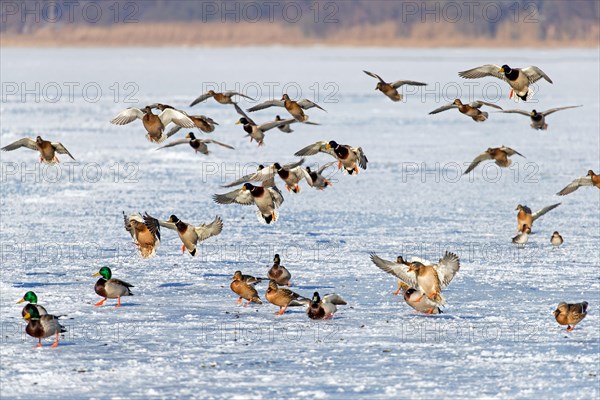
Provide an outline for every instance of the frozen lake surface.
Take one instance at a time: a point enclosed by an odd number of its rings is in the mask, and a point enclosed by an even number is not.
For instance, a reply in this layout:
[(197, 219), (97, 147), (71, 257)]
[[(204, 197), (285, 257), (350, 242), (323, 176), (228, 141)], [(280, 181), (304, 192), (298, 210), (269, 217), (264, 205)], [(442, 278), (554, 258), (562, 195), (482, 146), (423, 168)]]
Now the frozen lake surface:
[[(64, 143), (78, 161), (62, 156), (60, 168), (39, 166), (37, 153), (27, 150), (1, 153), (1, 348), (3, 398), (283, 398), (599, 398), (600, 341), (600, 198), (598, 189), (584, 188), (562, 199), (554, 194), (575, 178), (600, 169), (599, 50), (473, 50), (244, 48), (236, 49), (2, 49), (1, 146), (23, 137), (37, 135)], [(316, 140), (333, 140), (363, 148), (371, 163), (356, 176), (333, 174), (334, 186), (321, 193), (304, 185), (299, 195), (285, 193), (279, 221), (271, 226), (258, 224), (252, 207), (215, 205), (211, 195), (227, 191), (219, 186), (259, 163), (294, 161), (294, 152)], [(214, 84), (220, 89), (240, 90), (266, 100), (271, 92), (279, 99), (283, 87), (294, 97), (307, 97), (320, 103), (328, 112), (311, 109), (306, 113), (322, 126), (294, 126), (292, 135), (270, 130), (261, 149), (244, 137), (233, 108), (210, 100), (190, 109), (188, 103)], [(210, 137), (235, 146), (235, 151), (218, 148), (209, 156), (196, 155), (183, 146), (155, 152), (139, 121), (123, 127), (107, 122), (123, 108), (161, 102), (214, 118), (220, 124)], [(292, 273), (292, 289), (306, 296), (335, 292), (347, 299), (333, 320), (312, 322), (299, 307), (274, 317), (275, 305), (238, 307), (228, 285), (234, 270), (264, 276), (275, 252)], [(418, 256), (437, 261), (446, 250), (458, 253), (462, 267), (445, 294), (448, 304), (441, 316), (418, 316), (396, 295), (396, 281), (369, 262), (369, 251), (386, 258)], [(139, 259), (122, 222), (121, 212), (145, 211), (164, 220), (172, 213), (196, 225), (221, 215), (225, 225), (222, 235), (205, 241), (197, 258), (182, 254), (176, 233), (163, 229), (161, 245), (154, 259)], [(456, 72), (487, 63), (540, 66), (555, 83), (539, 82), (532, 105), (508, 101), (508, 86), (492, 78), (466, 82)], [(507, 108), (538, 109), (583, 104), (580, 108), (549, 115), (549, 131), (533, 131), (526, 116), (491, 113), (488, 122), (477, 124), (454, 110), (431, 116), (426, 113), (454, 99), (459, 89), (463, 100), (486, 99)], [(36, 340), (25, 335), (20, 306), (14, 302), (32, 289), (49, 312), (65, 316), (68, 332), (57, 349), (33, 349)], [(116, 277), (134, 284), (135, 297), (123, 298), (123, 307), (96, 307), (93, 273), (108, 264)], [(486, 148), (507, 145), (527, 156), (507, 170), (481, 164), (472, 176), (459, 177), (462, 168)], [(510, 241), (516, 230), (516, 204), (526, 204), (535, 210), (559, 201), (562, 205), (538, 220), (524, 250), (516, 250)], [(361, 70), (377, 72), (386, 80), (411, 79), (430, 83), (426, 90), (414, 90), (397, 104), (373, 90), (377, 82)], [(552, 312), (560, 301), (584, 302), (589, 301), (589, 316), (570, 334), (555, 322)], [(250, 115), (260, 123), (287, 112), (270, 108)], [(552, 250), (549, 239), (555, 229), (566, 239), (561, 249)], [(330, 161), (328, 155), (307, 158), (307, 165)], [(266, 284), (257, 286), (263, 300)], [(255, 103), (240, 101), (244, 109)]]

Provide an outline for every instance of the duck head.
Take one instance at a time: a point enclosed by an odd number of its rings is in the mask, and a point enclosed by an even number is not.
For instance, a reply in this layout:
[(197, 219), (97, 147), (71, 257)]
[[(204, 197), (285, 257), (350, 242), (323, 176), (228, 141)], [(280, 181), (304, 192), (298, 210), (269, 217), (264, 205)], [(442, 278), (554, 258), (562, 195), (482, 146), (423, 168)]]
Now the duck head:
[(594, 174), (593, 170), (588, 170), (587, 175), (588, 176), (595, 176), (595, 172)]
[(109, 280), (111, 278), (112, 274), (110, 268), (106, 266), (104, 266), (96, 273), (91, 276), (102, 276), (105, 280)]
[(290, 99), (288, 95), (287, 94), (283, 94), (282, 98), (280, 99), (284, 101), (289, 101)]
[(241, 117), (235, 124), (240, 124), (245, 125), (249, 124), (249, 122), (245, 117)]
[(33, 291), (29, 291), (16, 303), (18, 304), (23, 302), (26, 301), (32, 304), (36, 304), (37, 302), (37, 296)]
[(459, 106), (463, 105), (463, 104), (460, 99), (455, 99), (453, 102), (453, 104)]
[(196, 138), (193, 132), (189, 132), (186, 136), (186, 138), (193, 140), (197, 139)]
[(274, 163), (273, 166), (275, 169), (275, 170), (279, 171), (283, 169), (281, 165), (278, 163)]
[(340, 146), (338, 144), (336, 141), (333, 140), (331, 141), (325, 146), (327, 150), (331, 148), (335, 149)]
[(524, 207), (520, 204), (519, 203), (515, 209), (516, 210), (520, 211), (523, 210)]
[(240, 270), (236, 271), (231, 279), (232, 280), (238, 281), (242, 280), (242, 274)]
[(402, 256), (398, 256), (396, 260), (396, 263), (400, 264), (404, 264), (406, 263)]
[(320, 296), (318, 292), (314, 292), (313, 296), (311, 300), (311, 306), (317, 306), (320, 304), (321, 300)]
[(422, 266), (423, 267), (425, 266), (419, 262), (412, 262), (411, 264), (410, 262), (407, 272), (415, 272), (415, 275), (418, 275), (421, 270)]
[(37, 136), (36, 138), (36, 142), (37, 144), (41, 144), (43, 142), (43, 138), (42, 140), (41, 136)]
[(171, 215), (167, 221), (168, 222), (177, 224), (180, 221), (178, 217), (174, 215)]
[(271, 290), (276, 290), (274, 291), (278, 290), (278, 286), (276, 282), (274, 280), (270, 280), (269, 283), (268, 288)]
[(508, 65), (504, 64), (499, 70), (498, 72), (503, 73), (506, 75), (510, 74), (512, 71), (512, 70)]
[(246, 183), (242, 186), (241, 190), (244, 191), (248, 190), (248, 191), (252, 192), (254, 190), (255, 186), (250, 183)]
[(275, 254), (273, 260), (274, 263), (279, 264), (280, 262), (280, 258), (279, 254)]
[(215, 91), (211, 89), (211, 90), (208, 91), (207, 94), (211, 95), (211, 96), (216, 94), (216, 93)]
[(380, 82), (378, 82), (376, 86), (375, 90), (380, 90), (382, 86), (382, 83)]
[(23, 317), (26, 320), (39, 320), (40, 316), (38, 311), (36, 307), (32, 304), (28, 304), (27, 306), (26, 304), (24, 311), (25, 313)]
[(534, 109), (533, 109), (530, 114), (532, 118), (533, 117), (534, 117), (538, 115), (537, 111)]

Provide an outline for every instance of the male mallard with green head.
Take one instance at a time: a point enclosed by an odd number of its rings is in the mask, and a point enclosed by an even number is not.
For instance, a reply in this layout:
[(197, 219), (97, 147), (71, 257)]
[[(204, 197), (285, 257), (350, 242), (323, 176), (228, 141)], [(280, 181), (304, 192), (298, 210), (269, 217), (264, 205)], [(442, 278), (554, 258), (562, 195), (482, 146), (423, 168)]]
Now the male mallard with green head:
[(105, 266), (101, 268), (98, 272), (91, 276), (102, 276), (95, 284), (95, 292), (104, 299), (95, 304), (95, 306), (101, 306), (109, 298), (117, 298), (118, 300), (116, 307), (120, 307), (121, 303), (121, 296), (132, 296), (133, 294), (129, 289), (134, 286), (118, 279), (112, 278), (112, 273), (110, 268)]
[(34, 304), (27, 304), (24, 310), (25, 313), (23, 317), (28, 323), (26, 327), (26, 333), (30, 336), (38, 339), (38, 343), (36, 347), (42, 347), (41, 339), (55, 335), (55, 341), (50, 347), (57, 347), (59, 342), (59, 334), (67, 331), (59, 322), (57, 316), (46, 314), (41, 316)]

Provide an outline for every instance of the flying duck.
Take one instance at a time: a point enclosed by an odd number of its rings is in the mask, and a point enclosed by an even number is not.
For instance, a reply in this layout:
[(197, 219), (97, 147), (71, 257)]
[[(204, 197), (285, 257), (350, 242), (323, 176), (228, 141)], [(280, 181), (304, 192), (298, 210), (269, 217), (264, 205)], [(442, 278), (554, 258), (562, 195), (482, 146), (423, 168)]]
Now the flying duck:
[(425, 86), (428, 84), (426, 83), (408, 80), (400, 80), (390, 83), (385, 82), (380, 76), (374, 73), (363, 70), (364, 73), (370, 76), (379, 80), (376, 86), (375, 90), (379, 90), (391, 100), (395, 102), (399, 101), (404, 97), (396, 90), (400, 87), (404, 85), (421, 86)]
[(495, 163), (499, 166), (505, 168), (509, 167), (513, 163), (508, 157), (515, 155), (515, 154), (524, 157), (522, 154), (511, 148), (503, 146), (496, 148), (489, 148), (484, 152), (476, 157), (471, 163), (467, 169), (463, 174), (467, 174), (477, 167), (480, 163), (486, 160), (495, 160)]
[(250, 183), (245, 183), (241, 188), (224, 194), (216, 194), (212, 197), (217, 204), (230, 204), (234, 203), (242, 205), (250, 205), (254, 204), (258, 207), (257, 217), (259, 221), (268, 224), (277, 220), (278, 216), (276, 209), (283, 203), (284, 199), (280, 192), (276, 188), (270, 187), (255, 186)]
[(595, 174), (592, 170), (589, 170), (586, 176), (578, 178), (574, 180), (564, 188), (556, 194), (561, 196), (569, 194), (575, 191), (580, 187), (587, 186), (593, 186), (600, 189), (600, 175)]
[(306, 171), (310, 179), (306, 179), (308, 184), (312, 187), (319, 190), (323, 190), (329, 186), (333, 186), (331, 182), (322, 175), (325, 170), (335, 164), (335, 161), (324, 164), (317, 170), (313, 170), (309, 167), (306, 167)]
[[(272, 129), (276, 127), (287, 126), (289, 130), (289, 124), (297, 122), (294, 118), (283, 120), (277, 120), (265, 123), (258, 125), (249, 117), (244, 112), (239, 106), (235, 105), (236, 110), (241, 117), (236, 123), (242, 125), (244, 130), (250, 138), (251, 143), (253, 139), (257, 142), (259, 147), (264, 143), (265, 132)], [(318, 125), (314, 123), (310, 124)]]
[(519, 211), (517, 215), (517, 228), (519, 232), (523, 232), (523, 225), (531, 229), (533, 222), (548, 212), (559, 206), (562, 203), (557, 203), (550, 206), (545, 207), (533, 213), (529, 207), (519, 204), (515, 210)]
[(212, 139), (197, 139), (193, 132), (189, 132), (184, 139), (176, 140), (158, 148), (155, 150), (158, 150), (183, 144), (188, 144), (197, 153), (199, 152), (206, 155), (210, 154), (207, 144), (215, 144), (228, 149), (234, 149), (234, 147)]
[(123, 211), (124, 222), (124, 226), (127, 232), (129, 232), (134, 242), (138, 249), (139, 253), (142, 258), (150, 258), (155, 255), (160, 243), (160, 226), (158, 220), (145, 213), (143, 216), (139, 214), (132, 214), (128, 216)]
[(247, 111), (250, 112), (261, 110), (272, 106), (283, 107), (299, 122), (303, 122), (304, 123), (308, 121), (308, 116), (302, 111), (315, 107), (321, 110), (327, 111), (317, 104), (307, 99), (303, 99), (297, 102), (290, 99), (287, 94), (283, 94), (281, 100), (269, 100), (248, 109)]
[(254, 99), (248, 96), (238, 92), (233, 91), (217, 92), (210, 90), (206, 93), (201, 95), (193, 101), (190, 105), (191, 107), (212, 97), (216, 101), (221, 104), (237, 104), (232, 99), (233, 96), (238, 96), (246, 98), (254, 101)]
[(487, 64), (479, 67), (464, 71), (458, 73), (461, 78), (471, 79), (482, 78), (487, 76), (491, 76), (505, 81), (510, 85), (511, 89), (509, 96), (510, 100), (516, 95), (525, 102), (534, 94), (529, 85), (543, 78), (549, 83), (553, 83), (551, 79), (539, 68), (535, 66), (529, 66), (525, 68), (512, 68), (507, 65), (500, 66), (491, 64)]
[(38, 151), (40, 154), (40, 162), (44, 162), (48, 164), (52, 164), (60, 162), (59, 161), (55, 153), (62, 154), (67, 154), (71, 159), (75, 160), (69, 151), (64, 147), (62, 143), (43, 140), (41, 136), (37, 136), (35, 140), (30, 138), (22, 138), (2, 148), (3, 151), (11, 151), (23, 147)]
[(220, 216), (216, 216), (212, 222), (208, 224), (203, 224), (199, 226), (195, 226), (181, 221), (176, 215), (171, 215), (167, 221), (158, 221), (161, 227), (177, 231), (179, 237), (182, 242), (181, 252), (184, 253), (187, 248), (187, 250), (191, 256), (197, 256), (197, 244), (211, 237), (219, 235), (223, 228), (223, 223)]
[(332, 156), (338, 160), (338, 170), (343, 166), (346, 172), (351, 175), (354, 173), (358, 174), (358, 166), (366, 171), (368, 160), (361, 147), (352, 147), (348, 145), (341, 145), (332, 140), (333, 141), (319, 141), (303, 148), (295, 153), (296, 156), (306, 156), (318, 154), (320, 152), (328, 154)]
[(548, 125), (545, 121), (545, 117), (555, 112), (572, 108), (582, 107), (579, 105), (577, 106), (570, 106), (555, 108), (540, 112), (537, 112), (535, 109), (530, 112), (523, 110), (518, 109), (508, 110), (503, 110), (502, 113), (515, 113), (523, 115), (530, 117), (531, 121), (531, 128), (538, 130), (547, 130)]
[(435, 114), (451, 109), (457, 108), (459, 111), (461, 113), (472, 118), (476, 122), (481, 122), (486, 121), (489, 115), (487, 112), (480, 111), (480, 108), (484, 105), (498, 109), (502, 110), (502, 108), (492, 103), (485, 102), (481, 100), (477, 100), (468, 104), (463, 104), (460, 99), (455, 99), (454, 102), (448, 104), (438, 108), (434, 110), (429, 113), (430, 115)]
[(152, 106), (147, 106), (142, 109), (134, 108), (128, 108), (120, 113), (110, 121), (112, 124), (121, 125), (126, 125), (137, 119), (141, 119), (144, 127), (147, 132), (146, 136), (149, 141), (159, 143), (165, 140), (168, 136), (163, 134), (166, 126), (171, 122), (183, 128), (194, 128), (195, 124), (185, 113), (173, 108), (166, 108), (158, 115), (152, 113)]

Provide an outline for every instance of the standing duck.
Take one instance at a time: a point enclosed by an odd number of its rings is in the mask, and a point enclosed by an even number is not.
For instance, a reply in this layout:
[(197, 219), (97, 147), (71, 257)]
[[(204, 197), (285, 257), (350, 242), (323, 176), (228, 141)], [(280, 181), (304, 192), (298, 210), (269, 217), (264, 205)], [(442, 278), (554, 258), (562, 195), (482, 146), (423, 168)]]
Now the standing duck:
[(530, 66), (523, 68), (512, 68), (507, 65), (500, 66), (492, 64), (488, 64), (458, 73), (461, 78), (472, 79), (481, 78), (491, 76), (505, 81), (512, 87), (508, 98), (512, 99), (515, 95), (524, 101), (531, 99), (533, 93), (529, 85), (543, 78), (549, 83), (553, 83), (551, 79), (539, 68), (535, 66)]
[(273, 265), (269, 270), (267, 274), (267, 277), (279, 285), (284, 285), (291, 286), (290, 282), (291, 274), (286, 267), (282, 266), (279, 254), (274, 254)]
[(326, 294), (322, 299), (318, 292), (314, 292), (314, 293), (306, 312), (309, 318), (315, 320), (324, 319), (328, 319), (332, 318), (337, 310), (337, 305), (347, 305), (347, 302), (340, 296), (334, 293), (332, 294)]
[(184, 253), (187, 248), (187, 250), (191, 256), (197, 256), (197, 244), (209, 238), (220, 234), (223, 227), (223, 223), (220, 216), (216, 216), (212, 222), (208, 224), (203, 224), (199, 226), (195, 226), (181, 221), (176, 215), (171, 215), (167, 221), (159, 221), (160, 226), (173, 230), (176, 230), (182, 242), (181, 252)]
[(38, 339), (38, 343), (36, 347), (43, 347), (40, 339), (55, 335), (55, 340), (51, 347), (57, 347), (59, 343), (59, 334), (67, 331), (58, 321), (59, 317), (47, 314), (41, 316), (37, 308), (34, 304), (29, 304), (25, 306), (23, 318), (28, 322), (26, 329), (26, 333), (30, 336)]
[(197, 139), (193, 132), (189, 132), (184, 139), (176, 140), (158, 148), (155, 150), (158, 150), (183, 144), (189, 144), (190, 147), (195, 150), (195, 154), (199, 152), (205, 155), (210, 154), (207, 144), (215, 144), (228, 149), (234, 149), (234, 147), (212, 139)]
[(191, 107), (212, 97), (214, 100), (220, 104), (226, 105), (229, 104), (237, 104), (232, 99), (233, 96), (238, 96), (246, 98), (254, 101), (254, 99), (248, 96), (238, 92), (233, 91), (217, 92), (210, 90), (206, 93), (201, 95), (193, 101), (190, 105)]
[(505, 168), (509, 167), (513, 163), (508, 157), (515, 155), (515, 154), (524, 157), (522, 154), (517, 151), (503, 145), (501, 147), (495, 148), (489, 148), (484, 152), (476, 157), (471, 163), (467, 169), (463, 174), (467, 174), (477, 167), (482, 161), (489, 160), (495, 160), (495, 163), (499, 166)]
[(338, 170), (343, 166), (346, 172), (351, 175), (355, 173), (358, 174), (358, 166), (366, 171), (368, 160), (361, 147), (352, 147), (348, 145), (341, 145), (332, 140), (333, 141), (319, 141), (303, 148), (295, 153), (296, 156), (306, 156), (318, 154), (320, 152), (328, 154), (332, 156), (338, 160)]
[(476, 122), (482, 122), (486, 121), (489, 115), (487, 112), (480, 111), (480, 108), (484, 105), (498, 109), (502, 110), (502, 108), (492, 103), (485, 102), (481, 100), (477, 100), (473, 102), (467, 104), (463, 104), (460, 99), (455, 99), (452, 103), (445, 105), (434, 110), (429, 113), (429, 115), (436, 114), (448, 110), (456, 108), (458, 109), (460, 113), (472, 118)]
[(550, 240), (552, 245), (556, 248), (560, 247), (563, 243), (564, 242), (562, 237), (559, 233), (558, 231), (554, 231), (552, 235)]
[(216, 194), (212, 197), (217, 204), (230, 204), (234, 203), (242, 205), (248, 205), (255, 204), (258, 209), (257, 216), (259, 221), (268, 224), (277, 221), (278, 214), (276, 210), (284, 201), (283, 197), (277, 188), (273, 187), (269, 187), (255, 186), (250, 183), (245, 183), (241, 188), (225, 194)]
[(593, 186), (600, 189), (600, 175), (596, 174), (591, 170), (589, 170), (586, 176), (578, 178), (574, 180), (564, 188), (556, 194), (561, 196), (569, 194), (575, 191), (580, 187), (587, 186)]
[(308, 116), (302, 111), (315, 107), (321, 110), (327, 111), (317, 104), (307, 99), (303, 99), (299, 101), (293, 101), (287, 94), (283, 94), (281, 100), (269, 100), (248, 109), (247, 111), (251, 112), (265, 109), (272, 106), (283, 107), (299, 122), (303, 122), (304, 123), (308, 121)]
[(557, 203), (550, 206), (545, 207), (533, 213), (529, 207), (520, 204), (515, 208), (518, 212), (517, 217), (517, 230), (521, 233), (524, 225), (531, 229), (533, 222), (539, 218), (560, 205), (562, 203)]
[(564, 107), (554, 108), (541, 112), (537, 112), (535, 109), (530, 112), (523, 110), (516, 109), (510, 110), (503, 110), (502, 113), (514, 113), (524, 115), (530, 117), (531, 121), (531, 128), (538, 130), (547, 130), (548, 125), (545, 121), (545, 117), (555, 112), (572, 108), (582, 107), (580, 106), (568, 106)]
[(265, 295), (266, 299), (271, 303), (275, 305), (280, 307), (280, 311), (273, 314), (278, 315), (282, 315), (286, 311), (288, 307), (298, 306), (302, 306), (306, 304), (308, 300), (296, 293), (286, 288), (280, 288), (274, 280), (270, 280), (268, 288)]
[(561, 325), (567, 325), (567, 331), (569, 332), (573, 330), (577, 324), (583, 320), (587, 316), (587, 311), (588, 303), (584, 301), (585, 302), (580, 303), (570, 304), (563, 302), (559, 303), (556, 310), (553, 313), (557, 322)]
[(43, 140), (41, 136), (37, 136), (35, 140), (28, 138), (23, 138), (12, 143), (2, 148), (3, 151), (11, 151), (23, 147), (38, 151), (40, 155), (40, 162), (44, 162), (48, 164), (52, 164), (60, 162), (59, 161), (55, 153), (62, 154), (67, 154), (70, 158), (74, 160), (74, 158), (68, 150), (64, 146), (62, 143)]
[(145, 215), (136, 214), (132, 214), (127, 217), (123, 211), (124, 223), (124, 227), (130, 234), (135, 244), (138, 248), (140, 256), (143, 258), (150, 258), (155, 255), (160, 243), (160, 226), (158, 220), (145, 213)]
[(112, 124), (121, 125), (126, 125), (137, 119), (141, 119), (144, 127), (147, 132), (146, 136), (149, 141), (159, 143), (165, 140), (168, 136), (164, 134), (165, 127), (171, 122), (183, 128), (194, 128), (195, 124), (186, 114), (173, 108), (166, 108), (158, 115), (152, 113), (152, 106), (147, 106), (142, 109), (134, 108), (129, 108), (121, 112), (110, 121)]
[(118, 279), (112, 278), (112, 273), (109, 267), (104, 266), (97, 272), (91, 276), (102, 276), (95, 284), (95, 292), (104, 299), (95, 304), (95, 306), (101, 306), (109, 298), (117, 298), (118, 300), (116, 307), (120, 307), (121, 303), (121, 296), (132, 296), (133, 294), (129, 289), (134, 286)]
[(426, 83), (408, 80), (400, 80), (390, 83), (385, 82), (380, 76), (374, 73), (362, 70), (364, 73), (370, 76), (379, 80), (376, 86), (375, 90), (379, 90), (391, 100), (395, 102), (399, 101), (404, 97), (396, 90), (400, 87), (404, 85), (419, 86), (425, 86), (428, 84)]
[(238, 270), (239, 271), (235, 271), (235, 272), (232, 279), (241, 281), (246, 283), (250, 285), (255, 285), (262, 282), (265, 278), (256, 277), (249, 275), (242, 274), (242, 272)]
[(526, 226), (528, 225), (524, 223), (520, 231), (516, 236), (512, 238), (512, 242), (518, 246), (523, 247), (528, 242), (528, 238), (531, 232), (531, 231), (530, 227)]
[(243, 305), (246, 306), (252, 302), (259, 304), (262, 304), (262, 302), (258, 295), (258, 293), (254, 287), (254, 285), (246, 282), (243, 278), (243, 276), (240, 272), (240, 275), (236, 274), (232, 277), (232, 281), (230, 285), (230, 289), (239, 296), (236, 304), (240, 304), (244, 298), (247, 302)]
[(22, 313), (22, 315), (24, 318), (27, 312), (27, 305), (33, 305), (37, 310), (39, 314), (40, 315), (44, 315), (48, 314), (45, 308), (37, 303), (38, 299), (37, 300), (37, 296), (33, 291), (29, 291), (25, 293), (25, 295), (16, 303), (19, 304), (26, 301), (29, 303), (23, 308)]

